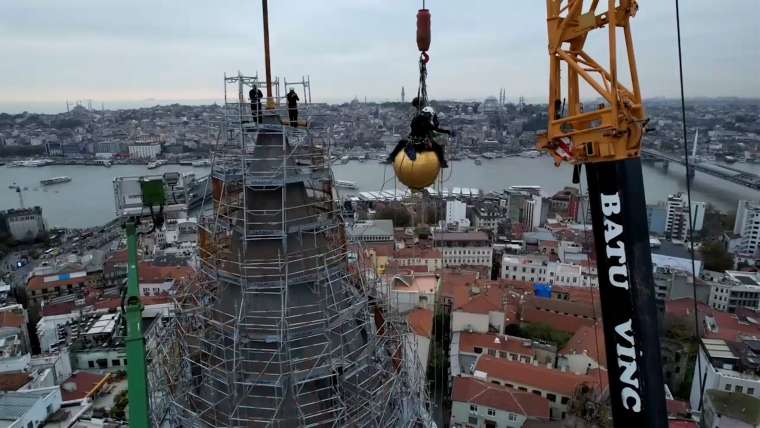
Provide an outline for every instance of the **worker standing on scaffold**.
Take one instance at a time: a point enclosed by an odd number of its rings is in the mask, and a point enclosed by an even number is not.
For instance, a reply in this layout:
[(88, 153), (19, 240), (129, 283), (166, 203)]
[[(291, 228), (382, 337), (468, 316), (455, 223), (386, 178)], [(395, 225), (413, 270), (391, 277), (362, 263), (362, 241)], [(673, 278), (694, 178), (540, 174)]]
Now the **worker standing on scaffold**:
[(254, 119), (257, 123), (261, 123), (262, 109), (261, 101), (263, 97), (262, 91), (258, 89), (255, 84), (249, 92), (249, 97), (251, 105), (251, 109)]
[(298, 127), (298, 108), (297, 104), (300, 99), (299, 98), (295, 91), (291, 88), (289, 92), (286, 97), (287, 98), (288, 110), (289, 118), (291, 127)]

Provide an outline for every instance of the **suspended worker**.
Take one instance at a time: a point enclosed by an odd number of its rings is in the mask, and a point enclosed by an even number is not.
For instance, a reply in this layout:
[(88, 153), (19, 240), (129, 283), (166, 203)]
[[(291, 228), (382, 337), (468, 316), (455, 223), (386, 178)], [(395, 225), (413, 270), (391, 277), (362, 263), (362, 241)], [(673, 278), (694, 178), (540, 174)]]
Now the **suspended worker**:
[(286, 97), (288, 106), (288, 111), (290, 123), (290, 127), (297, 127), (298, 123), (298, 102), (300, 99), (292, 87)]
[(257, 123), (261, 123), (262, 112), (261, 101), (263, 97), (262, 91), (258, 89), (255, 84), (249, 92), (249, 97), (251, 105), (251, 112), (254, 119)]
[(410, 125), (411, 131), (408, 138), (400, 140), (385, 162), (392, 163), (398, 154), (404, 149), (408, 158), (414, 162), (417, 152), (432, 151), (435, 153), (442, 168), (447, 168), (448, 164), (445, 158), (443, 146), (436, 141), (435, 133), (439, 133), (451, 135), (451, 131), (439, 127), (437, 115), (432, 107), (426, 105), (412, 120)]

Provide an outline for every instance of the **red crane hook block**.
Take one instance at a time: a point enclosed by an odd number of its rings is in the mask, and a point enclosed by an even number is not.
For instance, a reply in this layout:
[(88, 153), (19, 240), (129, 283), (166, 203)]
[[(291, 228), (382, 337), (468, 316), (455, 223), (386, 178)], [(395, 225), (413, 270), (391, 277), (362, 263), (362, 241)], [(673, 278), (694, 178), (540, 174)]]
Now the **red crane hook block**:
[(431, 15), (429, 9), (420, 9), (417, 14), (417, 46), (420, 51), (424, 52), (429, 50), (431, 41)]

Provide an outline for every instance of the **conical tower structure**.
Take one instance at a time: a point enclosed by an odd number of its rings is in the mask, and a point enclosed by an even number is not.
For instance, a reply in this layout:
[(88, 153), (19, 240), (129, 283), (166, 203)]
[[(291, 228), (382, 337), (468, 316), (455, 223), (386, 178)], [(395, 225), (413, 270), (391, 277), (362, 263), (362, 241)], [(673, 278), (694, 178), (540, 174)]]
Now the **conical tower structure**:
[[(328, 161), (329, 140), (313, 135), (306, 122), (290, 127), (285, 108), (265, 109), (256, 121), (256, 105), (247, 102), (248, 89), (260, 85), (256, 77), (227, 77), (222, 136), (214, 152), (210, 182), (212, 198), (205, 204), (199, 222), (198, 278), (177, 292), (177, 313), (171, 320), (174, 341), (163, 346), (164, 372), (150, 377), (154, 386), (162, 382), (170, 403), (158, 419), (171, 420), (171, 425), (207, 427), (369, 427), (428, 426), (419, 362), (405, 337), (404, 324), (394, 323), (381, 298), (361, 281), (361, 272), (348, 264), (349, 251)], [(309, 105), (300, 105), (300, 113), (312, 125), (319, 119), (308, 114)], [(155, 408), (162, 393), (152, 390)]]

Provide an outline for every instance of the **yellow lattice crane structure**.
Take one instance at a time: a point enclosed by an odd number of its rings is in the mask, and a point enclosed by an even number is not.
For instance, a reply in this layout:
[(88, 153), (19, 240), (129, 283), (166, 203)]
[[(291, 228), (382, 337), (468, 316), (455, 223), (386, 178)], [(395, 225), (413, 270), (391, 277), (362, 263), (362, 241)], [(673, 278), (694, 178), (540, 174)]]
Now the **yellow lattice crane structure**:
[[(547, 0), (548, 45), (550, 62), (549, 119), (547, 133), (541, 137), (537, 148), (550, 152), (558, 164), (564, 161), (575, 163), (601, 162), (639, 157), (641, 138), (646, 121), (639, 83), (630, 25), (630, 20), (639, 9), (635, 0), (609, 0), (607, 12), (597, 12), (600, 0), (592, 1), (589, 8), (584, 10), (584, 0)], [(604, 28), (608, 29), (609, 64), (606, 68), (585, 51), (589, 31)], [(631, 87), (627, 87), (620, 82), (618, 72), (618, 29), (622, 29)], [(585, 82), (605, 102), (597, 106), (584, 106), (581, 101), (581, 81)], [(561, 69), (564, 63), (567, 70), (566, 87), (563, 93)], [(567, 113), (562, 112), (566, 104)]]

